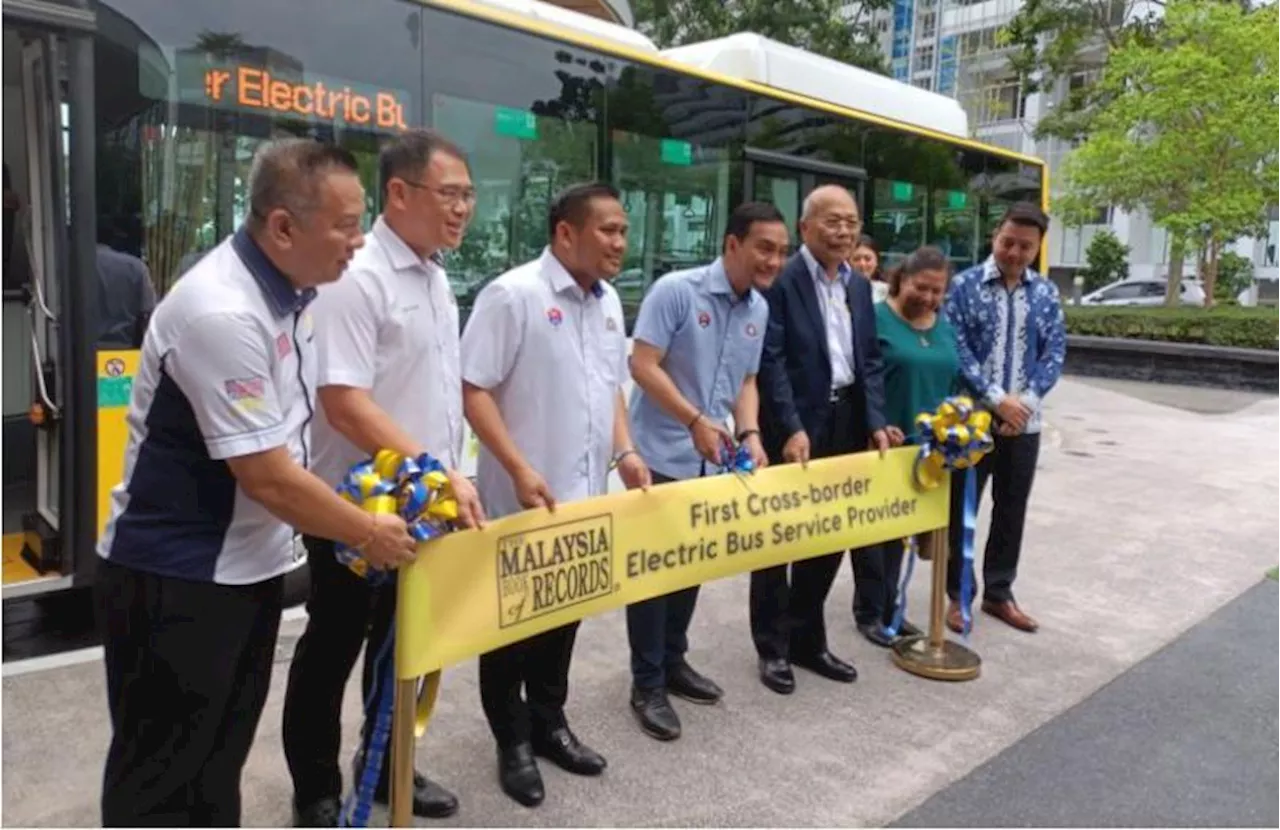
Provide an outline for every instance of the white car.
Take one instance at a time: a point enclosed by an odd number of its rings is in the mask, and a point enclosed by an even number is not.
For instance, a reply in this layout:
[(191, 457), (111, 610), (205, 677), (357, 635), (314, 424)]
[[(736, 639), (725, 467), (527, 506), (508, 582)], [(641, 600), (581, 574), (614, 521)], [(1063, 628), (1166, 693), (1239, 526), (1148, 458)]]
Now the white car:
[[(1115, 282), (1094, 291), (1082, 297), (1080, 304), (1098, 306), (1159, 306), (1164, 304), (1168, 281), (1164, 279), (1148, 279), (1132, 278)], [(1184, 278), (1180, 283), (1181, 305), (1204, 306), (1206, 297), (1201, 281), (1195, 278)]]

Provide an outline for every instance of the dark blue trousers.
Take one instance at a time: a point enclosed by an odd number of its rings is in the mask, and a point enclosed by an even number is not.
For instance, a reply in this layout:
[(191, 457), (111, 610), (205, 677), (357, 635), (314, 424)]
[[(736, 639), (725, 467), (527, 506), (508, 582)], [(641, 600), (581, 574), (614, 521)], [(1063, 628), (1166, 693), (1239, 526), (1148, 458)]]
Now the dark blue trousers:
[[(687, 631), (693, 615), (700, 585), (630, 605), (627, 608), (627, 624), (633, 682), (638, 688), (656, 688), (665, 686), (667, 669), (683, 662), (688, 646)], [(655, 485), (675, 480), (655, 472), (651, 475)]]

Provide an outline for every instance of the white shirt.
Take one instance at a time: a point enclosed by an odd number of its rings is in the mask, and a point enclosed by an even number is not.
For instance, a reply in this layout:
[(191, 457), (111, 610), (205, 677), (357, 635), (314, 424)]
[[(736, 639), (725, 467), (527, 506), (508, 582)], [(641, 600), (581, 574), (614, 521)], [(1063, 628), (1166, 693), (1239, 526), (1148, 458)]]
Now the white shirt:
[[(589, 292), (583, 290), (548, 249), (540, 257), (503, 274), (480, 291), (462, 337), (462, 372), (464, 381), (492, 392), (511, 438), (530, 465), (543, 476), (557, 501), (569, 502), (607, 493), (608, 466), (613, 454), (613, 423), (618, 397), (627, 374), (627, 350), (622, 307), (614, 288), (602, 280)], [(511, 478), (493, 455), (482, 443), (477, 462), (477, 483), (486, 514), (498, 517), (522, 511)]]
[(315, 361), (311, 313), (305, 309), (315, 290), (297, 291), (242, 229), (212, 250), (184, 275), (156, 308), (145, 337), (127, 416), (128, 435), (122, 480), (111, 493), (111, 513), (97, 550), (101, 556), (126, 567), (186, 580), (234, 585), (258, 583), (280, 575), (296, 567), (292, 529), (245, 493), (231, 473), (226, 460), (283, 446), (300, 466), (309, 463), (309, 426), (315, 406)]
[(854, 363), (852, 322), (847, 299), (846, 281), (852, 277), (851, 268), (845, 263), (841, 263), (834, 280), (829, 278), (825, 270), (805, 245), (801, 247), (801, 253), (812, 274), (816, 292), (825, 327), (832, 372), (832, 389), (840, 389), (854, 383)]
[[(312, 309), (316, 321), (319, 386), (340, 385), (368, 390), (375, 403), (400, 427), (446, 467), (457, 468), (462, 454), (463, 424), (459, 354), (459, 312), (445, 270), (430, 259), (423, 260), (379, 217), (342, 279), (321, 289)], [(354, 464), (370, 456), (332, 427), (322, 409), (316, 415), (314, 473), (335, 487)]]

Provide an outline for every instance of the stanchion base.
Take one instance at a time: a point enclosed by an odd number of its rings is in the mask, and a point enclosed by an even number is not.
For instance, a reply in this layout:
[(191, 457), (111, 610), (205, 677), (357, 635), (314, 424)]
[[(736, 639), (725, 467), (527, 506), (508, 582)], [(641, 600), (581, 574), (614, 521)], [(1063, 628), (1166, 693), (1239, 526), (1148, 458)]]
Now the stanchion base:
[(941, 647), (931, 646), (927, 635), (897, 640), (892, 647), (892, 660), (899, 668), (916, 675), (934, 680), (965, 681), (977, 678), (980, 672), (981, 659), (975, 652), (960, 644), (945, 639)]

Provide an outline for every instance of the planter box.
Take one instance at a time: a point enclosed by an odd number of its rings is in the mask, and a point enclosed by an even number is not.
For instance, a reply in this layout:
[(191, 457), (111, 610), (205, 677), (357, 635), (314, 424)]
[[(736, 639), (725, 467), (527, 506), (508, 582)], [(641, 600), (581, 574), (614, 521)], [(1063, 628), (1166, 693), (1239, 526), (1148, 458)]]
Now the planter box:
[(1280, 393), (1280, 353), (1275, 351), (1144, 340), (1069, 335), (1065, 370), (1068, 374), (1195, 386)]

